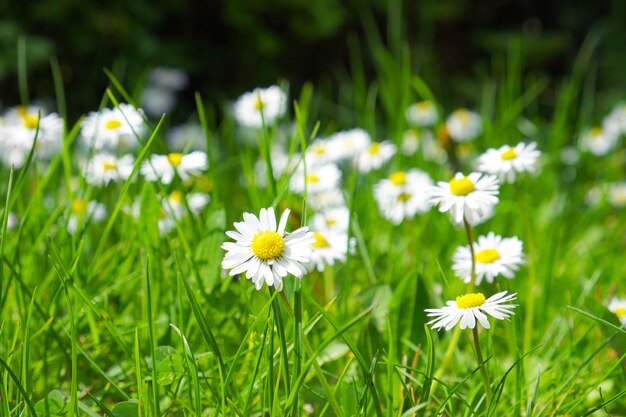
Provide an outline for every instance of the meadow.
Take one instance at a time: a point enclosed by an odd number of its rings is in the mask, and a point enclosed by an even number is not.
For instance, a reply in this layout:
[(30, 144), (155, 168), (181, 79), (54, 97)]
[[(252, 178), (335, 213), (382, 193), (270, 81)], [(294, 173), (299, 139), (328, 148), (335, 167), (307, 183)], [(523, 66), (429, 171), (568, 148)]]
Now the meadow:
[[(63, 73), (51, 61), (57, 101), (47, 108), (36, 104), (28, 89), (28, 70), (22, 62), (18, 86), (22, 102), (6, 109), (0, 125), (2, 220), (0, 247), (0, 416), (535, 416), (626, 416), (626, 297), (624, 260), (626, 207), (626, 105), (618, 100), (608, 103), (597, 99), (592, 66), (601, 36), (591, 32), (563, 80), (526, 76), (516, 45), (478, 82), (480, 94), (457, 99), (433, 90), (414, 67), (407, 46), (389, 47), (374, 37), (366, 46), (375, 58), (374, 80), (369, 80), (357, 49), (335, 95), (309, 82), (296, 92), (285, 79), (220, 104), (197, 91), (194, 112), (185, 126), (174, 126), (167, 116), (141, 110), (141, 92), (107, 69), (101, 76), (110, 84), (91, 113), (70, 121), (66, 116), (72, 93), (64, 89)], [(160, 70), (152, 81), (173, 90), (185, 77), (174, 70)]]

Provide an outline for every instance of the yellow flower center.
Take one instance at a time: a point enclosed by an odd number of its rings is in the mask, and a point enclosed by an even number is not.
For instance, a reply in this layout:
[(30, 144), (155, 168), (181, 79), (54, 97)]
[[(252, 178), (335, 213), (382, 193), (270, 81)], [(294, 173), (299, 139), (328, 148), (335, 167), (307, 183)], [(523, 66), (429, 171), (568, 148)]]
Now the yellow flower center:
[(392, 183), (393, 184), (397, 186), (405, 185), (406, 183), (406, 172), (402, 171), (398, 171), (393, 173), (389, 176), (389, 179)]
[(471, 180), (467, 179), (469, 178), (465, 176), (459, 179), (454, 178), (449, 181), (450, 187), (450, 191), (453, 195), (460, 196), (464, 196), (474, 191), (475, 187)]
[(182, 195), (181, 191), (175, 190), (174, 192), (173, 190), (169, 196), (170, 201), (174, 202), (175, 203), (180, 203), (182, 200)]
[(114, 162), (110, 162), (106, 161), (108, 162), (104, 162), (102, 166), (105, 171), (114, 170), (117, 168), (117, 164)]
[(322, 155), (326, 153), (326, 149), (322, 146), (315, 146), (314, 148), (314, 152), (319, 155)]
[(261, 111), (265, 105), (260, 96), (261, 95), (257, 95), (255, 99), (254, 106), (256, 111)]
[(318, 175), (312, 174), (310, 174), (306, 176), (306, 182), (309, 183), (316, 183), (320, 181), (320, 179)]
[(39, 120), (38, 116), (34, 115), (24, 114), (22, 116), (23, 122), (25, 127), (29, 129), (36, 129), (38, 125), (38, 120)]
[(411, 197), (411, 194), (407, 193), (400, 193), (397, 198), (398, 202), (404, 202), (408, 201)]
[(615, 310), (615, 315), (616, 313), (617, 317), (626, 317), (626, 307), (620, 307)]
[(486, 301), (485, 296), (481, 293), (471, 293), (460, 296), (456, 297), (456, 304), (458, 308), (465, 309), (476, 307), (483, 305)]
[(85, 201), (80, 199), (76, 199), (72, 201), (71, 206), (73, 213), (77, 214), (81, 214), (85, 212), (87, 205)]
[(327, 218), (326, 223), (328, 226), (332, 226), (336, 224), (337, 222), (337, 220), (335, 219), (328, 219)]
[(276, 232), (268, 231), (263, 231), (256, 234), (253, 239), (251, 245), (252, 252), (259, 258), (263, 260), (267, 260), (276, 258), (283, 252), (285, 245), (283, 238)]
[(111, 130), (119, 128), (121, 125), (122, 127), (122, 122), (116, 119), (114, 119), (107, 121), (105, 124), (105, 128)]
[(510, 149), (506, 151), (501, 154), (501, 159), (504, 160), (511, 160), (516, 158), (518, 156), (513, 148), (510, 148)]
[(315, 242), (311, 245), (315, 248), (323, 248), (328, 247), (330, 246), (328, 241), (327, 240), (321, 233), (315, 232), (314, 235)]
[(370, 145), (369, 150), (369, 154), (374, 155), (378, 154), (379, 152), (380, 144), (378, 143), (374, 143)]
[(602, 135), (603, 131), (604, 130), (600, 127), (592, 127), (594, 128), (590, 129), (590, 135), (593, 137), (591, 138), (596, 138)]
[(500, 255), (498, 251), (495, 249), (486, 249), (477, 253), (475, 256), (476, 261), (483, 263), (492, 263), (497, 260), (500, 259)]
[(427, 101), (422, 101), (417, 103), (416, 102), (416, 107), (422, 110), (426, 110), (430, 108), (431, 107), (431, 103)]
[(455, 115), (459, 120), (462, 124), (467, 124), (470, 120), (470, 114), (468, 110), (464, 108), (460, 108), (462, 109), (458, 109), (455, 113)]
[(182, 161), (183, 155), (182, 153), (171, 153), (167, 155), (167, 158), (171, 165), (176, 168), (180, 165)]

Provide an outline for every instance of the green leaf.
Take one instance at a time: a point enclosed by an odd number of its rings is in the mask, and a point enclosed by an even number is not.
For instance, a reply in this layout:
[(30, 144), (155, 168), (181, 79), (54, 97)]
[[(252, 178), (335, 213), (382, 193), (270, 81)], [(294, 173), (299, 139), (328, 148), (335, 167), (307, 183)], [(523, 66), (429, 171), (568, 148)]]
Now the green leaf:
[(138, 404), (137, 400), (128, 400), (130, 401), (121, 402), (115, 405), (115, 406), (112, 410), (113, 415), (116, 417), (139, 417), (139, 411)]

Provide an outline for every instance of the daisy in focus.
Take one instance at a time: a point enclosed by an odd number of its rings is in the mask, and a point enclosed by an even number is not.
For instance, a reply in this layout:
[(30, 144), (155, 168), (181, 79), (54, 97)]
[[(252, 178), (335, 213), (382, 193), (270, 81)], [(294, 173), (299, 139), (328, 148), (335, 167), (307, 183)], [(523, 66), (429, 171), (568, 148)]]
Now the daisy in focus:
[(417, 169), (412, 169), (408, 171), (399, 171), (392, 173), (389, 177), (378, 182), (374, 187), (374, 196), (382, 216), (393, 224), (398, 225), (405, 219), (413, 218), (416, 214), (427, 212), (430, 208), (427, 191), (433, 186), (433, 182), (427, 174)]
[(472, 173), (466, 176), (461, 173), (457, 173), (454, 178), (447, 182), (439, 181), (436, 186), (431, 187), (428, 191), (430, 203), (438, 208), (441, 213), (450, 211), (453, 223), (460, 224), (465, 220), (470, 224), (473, 224), (484, 216), (487, 210), (498, 203), (499, 185), (497, 178), (494, 176), (477, 173)]
[(259, 217), (251, 213), (243, 213), (244, 222), (234, 222), (235, 231), (229, 231), (225, 233), (236, 242), (224, 242), (221, 248), (227, 251), (222, 263), (223, 268), (230, 271), (229, 275), (245, 274), (254, 284), (257, 290), (262, 289), (264, 281), (268, 286), (281, 290), (283, 284), (282, 279), (289, 274), (301, 279), (307, 272), (306, 267), (310, 260), (315, 240), (308, 227), (302, 227), (291, 233), (286, 233), (285, 230), (290, 210), (286, 209), (282, 214), (277, 226), (274, 208), (261, 209)]
[(432, 325), (432, 329), (439, 329), (444, 328), (447, 332), (460, 323), (460, 329), (475, 329), (477, 322), (484, 328), (489, 329), (490, 325), (487, 316), (487, 314), (499, 320), (507, 319), (515, 313), (511, 310), (518, 305), (508, 303), (516, 299), (516, 294), (511, 294), (507, 295), (507, 290), (494, 295), (487, 299), (482, 293), (471, 293), (456, 297), (456, 300), (448, 301), (445, 307), (437, 309), (426, 309), (427, 317), (435, 317), (426, 324)]
[[(315, 241), (312, 245), (313, 251), (310, 256), (310, 269), (315, 268), (320, 272), (324, 271), (326, 265), (334, 265), (336, 261), (343, 263), (346, 261), (346, 256), (348, 248), (348, 236), (347, 232), (333, 232), (323, 229), (314, 232), (313, 236)], [(350, 241), (350, 250), (352, 251), (355, 245), (355, 241), (353, 237)]]
[(597, 156), (604, 156), (614, 149), (618, 142), (619, 137), (615, 129), (605, 129), (601, 127), (594, 127), (586, 130), (580, 137), (579, 144), (581, 150), (589, 152)]
[(626, 325), (626, 299), (615, 297), (611, 301), (608, 306), (608, 310), (616, 315), (622, 325)]
[(517, 175), (525, 172), (534, 173), (537, 169), (537, 161), (541, 154), (536, 148), (537, 144), (533, 142), (528, 144), (520, 143), (513, 147), (506, 145), (498, 149), (490, 149), (480, 156), (477, 163), (479, 171), (498, 176), (500, 182), (514, 183)]
[[(507, 238), (503, 238), (491, 232), (486, 236), (479, 236), (474, 246), (475, 262), (475, 272), (476, 278), (475, 285), (479, 285), (484, 278), (489, 284), (494, 282), (495, 277), (501, 275), (508, 279), (514, 278), (515, 273), (524, 262), (523, 253), (523, 244), (517, 237)], [(458, 277), (464, 280), (465, 284), (471, 281), (472, 258), (469, 246), (459, 246), (453, 256), (453, 269)]]
[(308, 166), (305, 174), (304, 165), (300, 164), (291, 178), (290, 185), (291, 190), (295, 193), (300, 194), (304, 193), (305, 185), (308, 192), (312, 194), (336, 188), (339, 184), (342, 174), (338, 167), (334, 164), (328, 163), (329, 164)]
[(275, 85), (267, 88), (258, 88), (239, 97), (233, 106), (233, 111), (235, 119), (240, 125), (251, 128), (262, 128), (263, 122), (267, 125), (272, 125), (274, 121), (281, 117), (285, 114), (287, 107), (287, 94), (279, 87)]
[(432, 127), (437, 122), (439, 115), (436, 106), (432, 102), (425, 100), (413, 104), (406, 109), (406, 116), (407, 122), (411, 125), (421, 127)]
[(361, 173), (367, 173), (374, 169), (379, 169), (395, 155), (397, 149), (395, 145), (389, 141), (385, 141), (381, 142), (374, 142), (367, 148), (361, 151), (355, 158), (355, 164)]
[(203, 152), (199, 151), (195, 151), (188, 154), (176, 153), (171, 153), (167, 155), (152, 155), (149, 160), (143, 162), (141, 168), (141, 173), (147, 181), (155, 181), (159, 180), (164, 184), (170, 184), (176, 174), (184, 181), (191, 176), (198, 176), (208, 169), (207, 155)]
[(83, 175), (88, 184), (98, 186), (107, 185), (111, 182), (119, 182), (127, 180), (132, 172), (135, 161), (133, 155), (126, 155), (120, 158), (110, 154), (97, 154), (85, 163), (83, 170)]
[(107, 214), (106, 206), (103, 204), (96, 201), (90, 201), (88, 202), (82, 199), (75, 199), (71, 202), (70, 213), (67, 225), (67, 229), (70, 234), (74, 234), (78, 230), (81, 223), (90, 221), (95, 223), (100, 222), (106, 218)]
[(91, 112), (82, 123), (81, 128), (81, 139), (83, 144), (89, 148), (93, 148), (96, 150), (127, 150), (136, 149), (139, 145), (138, 138), (142, 138), (146, 131), (144, 123), (143, 111), (129, 104), (123, 103), (113, 109), (105, 108), (98, 112)]
[(473, 140), (481, 134), (482, 130), (482, 118), (476, 113), (465, 108), (461, 108), (456, 110), (447, 118), (445, 126), (451, 139), (457, 142), (467, 142)]

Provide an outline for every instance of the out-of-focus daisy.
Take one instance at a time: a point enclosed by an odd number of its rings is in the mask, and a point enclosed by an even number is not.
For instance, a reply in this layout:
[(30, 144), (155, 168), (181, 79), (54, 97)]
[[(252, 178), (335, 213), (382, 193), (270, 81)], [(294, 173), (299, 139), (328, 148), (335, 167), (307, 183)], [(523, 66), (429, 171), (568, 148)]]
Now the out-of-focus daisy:
[(611, 301), (608, 306), (609, 311), (613, 313), (617, 316), (619, 320), (622, 325), (626, 325), (626, 299), (619, 298), (615, 296)]
[(438, 116), (438, 112), (436, 107), (431, 101), (421, 101), (411, 105), (406, 111), (406, 117), (409, 124), (414, 126), (423, 127), (431, 127), (437, 122)]
[(513, 147), (506, 145), (498, 149), (489, 149), (478, 158), (478, 170), (490, 174), (497, 175), (500, 181), (511, 183), (515, 182), (516, 175), (521, 173), (528, 172), (532, 173), (537, 171), (537, 160), (541, 154), (536, 148), (537, 144), (534, 142), (528, 144), (520, 143)]
[(155, 181), (160, 180), (163, 184), (167, 184), (171, 183), (175, 173), (184, 181), (191, 176), (197, 176), (202, 174), (202, 172), (208, 169), (208, 163), (206, 153), (199, 151), (195, 151), (185, 155), (181, 153), (171, 153), (167, 155), (152, 155), (149, 160), (143, 162), (141, 168), (141, 173), (147, 181)]
[(175, 216), (178, 218), (186, 214), (187, 206), (191, 212), (198, 215), (210, 201), (210, 196), (204, 193), (189, 193), (185, 195), (180, 190), (174, 190), (163, 199), (162, 204), (162, 209), (167, 213)]
[(378, 169), (382, 167), (382, 165), (390, 160), (396, 152), (396, 146), (389, 141), (385, 141), (381, 142), (374, 142), (367, 148), (361, 151), (355, 158), (355, 163), (361, 173), (366, 173), (374, 169)]
[(81, 137), (84, 144), (97, 150), (125, 150), (134, 149), (139, 146), (138, 138), (142, 138), (146, 131), (144, 124), (143, 111), (129, 104), (122, 104), (112, 109), (107, 108), (103, 109), (99, 112), (92, 112), (88, 116), (82, 123), (81, 128)]
[(461, 173), (457, 173), (454, 178), (447, 182), (438, 182), (436, 186), (431, 187), (428, 191), (430, 203), (437, 207), (441, 213), (450, 211), (452, 221), (456, 224), (461, 224), (465, 218), (471, 225), (475, 222), (477, 218), (483, 216), (489, 206), (493, 206), (498, 203), (499, 185), (497, 177), (489, 175), (483, 175), (479, 173), (471, 173), (468, 177)]
[(424, 213), (430, 209), (429, 199), (427, 191), (432, 187), (433, 183), (429, 176), (425, 173), (416, 169), (412, 169), (408, 171), (400, 171), (392, 173), (387, 179), (383, 179), (374, 186), (374, 194), (379, 210), (384, 218), (396, 225), (400, 224), (405, 218), (412, 218), (418, 213)]
[[(348, 234), (345, 232), (332, 232), (327, 229), (322, 229), (314, 232), (314, 243), (312, 244), (313, 250), (310, 256), (310, 261), (309, 268), (315, 268), (322, 273), (327, 265), (334, 265), (335, 261), (344, 263), (346, 259), (346, 253), (348, 249)], [(351, 239), (350, 245), (354, 247), (354, 239)]]
[(316, 213), (311, 219), (311, 227), (315, 230), (328, 230), (332, 232), (347, 232), (349, 224), (349, 209), (345, 206), (340, 206), (332, 208)]
[(461, 329), (469, 328), (474, 329), (478, 321), (484, 328), (489, 329), (490, 325), (487, 316), (487, 314), (499, 320), (507, 319), (515, 313), (512, 311), (517, 305), (508, 303), (516, 299), (516, 294), (511, 294), (507, 295), (507, 290), (496, 294), (487, 299), (482, 293), (471, 293), (456, 297), (456, 300), (448, 301), (445, 307), (437, 309), (426, 309), (427, 317), (433, 317), (435, 318), (427, 323), (437, 330), (443, 328), (448, 331), (455, 327), (460, 322)]
[(166, 113), (170, 113), (174, 108), (177, 102), (177, 98), (175, 93), (169, 89), (154, 85), (149, 85), (142, 91), (141, 102), (142, 107), (147, 114), (153, 117), (158, 117)]
[[(523, 253), (523, 244), (517, 237), (507, 238), (503, 238), (491, 232), (486, 236), (480, 236), (474, 245), (475, 261), (475, 274), (476, 276), (475, 285), (480, 285), (483, 279), (492, 284), (496, 276), (501, 275), (511, 280), (524, 262)], [(453, 269), (458, 277), (462, 279), (468, 284), (471, 280), (472, 258), (469, 246), (459, 246), (453, 256)]]
[(602, 125), (603, 129), (613, 136), (617, 137), (626, 135), (626, 103), (621, 103), (614, 108), (603, 120)]
[(307, 165), (319, 165), (329, 163), (333, 163), (339, 160), (343, 156), (338, 151), (337, 147), (333, 146), (333, 142), (327, 139), (315, 139), (307, 148), (305, 154)]
[(482, 130), (482, 118), (476, 113), (465, 108), (461, 108), (456, 110), (447, 118), (446, 123), (447, 132), (454, 141), (459, 142), (465, 142), (470, 141), (479, 136)]
[(609, 153), (617, 145), (619, 137), (614, 130), (605, 129), (601, 127), (594, 127), (586, 130), (580, 137), (579, 144), (581, 150), (589, 152), (597, 156), (603, 156)]
[(150, 71), (150, 83), (174, 91), (179, 91), (184, 89), (188, 85), (189, 79), (188, 75), (184, 70), (176, 68), (160, 67), (156, 67)]
[(84, 166), (83, 175), (88, 184), (100, 186), (101, 185), (108, 185), (111, 181), (115, 182), (126, 181), (132, 172), (135, 158), (131, 155), (126, 155), (120, 158), (110, 154), (103, 153), (94, 155), (92, 159), (88, 160)]
[[(7, 230), (12, 230), (16, 228), (19, 224), (19, 218), (13, 212), (9, 212), (7, 216)], [(2, 218), (3, 212), (4, 211), (0, 211), (0, 219)]]
[(70, 234), (74, 234), (78, 229), (81, 222), (90, 221), (96, 223), (105, 219), (107, 215), (107, 211), (105, 205), (96, 201), (86, 201), (82, 199), (74, 199), (71, 203), (70, 210), (70, 214), (67, 225), (67, 229)]
[(273, 286), (278, 290), (282, 290), (282, 279), (290, 274), (301, 279), (307, 272), (306, 266), (309, 262), (315, 240), (308, 227), (302, 227), (291, 233), (286, 233), (285, 229), (290, 210), (286, 209), (282, 214), (277, 226), (274, 208), (261, 209), (259, 218), (251, 213), (243, 213), (244, 221), (233, 223), (238, 232), (230, 231), (225, 233), (237, 242), (226, 242), (221, 246), (227, 252), (222, 262), (222, 267), (230, 271), (229, 276), (245, 273), (247, 279), (251, 279), (257, 290), (261, 289), (264, 282), (269, 286)]
[(619, 182), (615, 183), (609, 184), (607, 192), (607, 198), (610, 204), (614, 206), (619, 208), (626, 207), (626, 182)]
[(313, 210), (320, 211), (329, 210), (329, 209), (345, 205), (345, 200), (344, 196), (342, 192), (339, 188), (333, 188), (331, 189), (325, 190), (313, 193), (312, 194), (308, 193), (307, 196), (307, 201), (309, 205)]
[(307, 193), (316, 193), (332, 189), (337, 187), (341, 178), (341, 172), (335, 164), (328, 163), (330, 164), (307, 166), (306, 175), (304, 173), (304, 166), (301, 164), (291, 178), (290, 187), (293, 192), (300, 194), (304, 192), (305, 184), (306, 182)]
[[(300, 161), (300, 155), (294, 154), (290, 156), (278, 147), (271, 149), (271, 159), (273, 176), (277, 181), (286, 172), (291, 172)], [(255, 176), (256, 184), (261, 187), (265, 187), (267, 184), (267, 164), (264, 158), (259, 158), (255, 164)]]
[(189, 123), (177, 126), (170, 129), (167, 136), (168, 147), (178, 152), (188, 151), (206, 151), (206, 143), (203, 130), (200, 124), (194, 123)]
[(415, 129), (409, 129), (404, 133), (401, 147), (402, 151), (405, 155), (410, 156), (416, 153), (420, 149), (424, 159), (428, 161), (433, 161), (442, 164), (446, 162), (447, 158), (447, 154), (440, 144), (435, 138), (431, 130), (423, 130), (419, 131)]
[(350, 130), (337, 132), (327, 139), (331, 142), (332, 149), (336, 152), (340, 159), (351, 160), (362, 151), (368, 148), (371, 142), (371, 138), (368, 132), (360, 128), (356, 128)]
[(267, 88), (258, 88), (250, 92), (244, 94), (233, 104), (233, 111), (236, 121), (243, 126), (253, 128), (259, 128), (263, 126), (263, 119), (266, 125), (272, 125), (276, 119), (280, 118), (285, 114), (287, 106), (287, 94), (279, 87), (274, 85)]
[(404, 155), (410, 156), (416, 153), (419, 148), (420, 143), (419, 142), (419, 136), (420, 134), (418, 130), (414, 129), (408, 129), (404, 132), (401, 146), (401, 150)]

